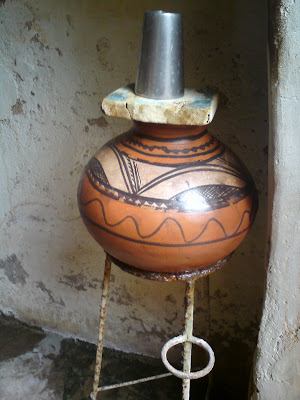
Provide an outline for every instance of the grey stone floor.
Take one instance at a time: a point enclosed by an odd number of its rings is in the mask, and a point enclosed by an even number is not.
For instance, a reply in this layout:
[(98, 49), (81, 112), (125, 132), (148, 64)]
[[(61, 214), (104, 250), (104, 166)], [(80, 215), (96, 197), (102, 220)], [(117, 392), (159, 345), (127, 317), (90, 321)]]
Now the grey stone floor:
[[(46, 333), (42, 329), (30, 327), (12, 318), (0, 314), (0, 400), (19, 400), (23, 399), (38, 400), (88, 400), (92, 385), (96, 346), (79, 340), (66, 339), (56, 334)], [(113, 350), (105, 349), (103, 356), (103, 367), (100, 385), (107, 385), (166, 372), (160, 360)], [(159, 380), (119, 389), (104, 392), (96, 399), (107, 400), (181, 400), (181, 381), (174, 377), (170, 377)], [(205, 395), (207, 382), (205, 379), (192, 383), (191, 400), (206, 400)]]

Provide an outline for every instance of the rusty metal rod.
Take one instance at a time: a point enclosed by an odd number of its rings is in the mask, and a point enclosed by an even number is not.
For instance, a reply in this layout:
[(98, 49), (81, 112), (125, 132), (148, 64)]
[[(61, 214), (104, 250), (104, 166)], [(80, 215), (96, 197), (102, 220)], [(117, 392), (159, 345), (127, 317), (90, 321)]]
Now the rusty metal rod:
[(96, 400), (98, 389), (100, 377), (102, 360), (103, 348), (104, 330), (105, 328), (106, 314), (108, 295), (109, 286), (111, 269), (111, 261), (110, 256), (106, 255), (104, 276), (102, 286), (102, 294), (100, 310), (100, 314), (99, 331), (97, 348), (95, 369), (93, 386), (93, 390), (90, 395), (91, 400)]
[[(120, 388), (128, 386), (134, 385), (151, 381), (169, 377), (174, 376), (174, 374), (170, 372), (162, 374), (161, 374), (148, 377), (120, 383), (104, 386), (98, 388), (98, 392), (106, 391)], [(197, 370), (197, 368), (194, 369)]]
[(167, 373), (166, 373), (149, 377), (138, 379), (121, 383), (117, 384), (109, 385), (101, 387), (98, 388), (98, 392), (100, 392), (115, 389), (133, 385), (147, 382), (164, 378), (168, 377), (173, 376), (173, 374), (169, 372)]
[[(195, 280), (198, 278), (188, 280), (186, 284), (185, 305), (185, 325), (184, 334), (170, 339), (163, 347), (161, 354), (162, 360), (166, 368), (174, 375), (183, 380), (182, 389), (182, 400), (189, 400), (190, 396), (190, 379), (198, 379), (203, 377), (211, 371), (214, 365), (215, 359), (214, 353), (209, 344), (202, 339), (193, 336), (193, 320)], [(200, 346), (208, 353), (209, 359), (208, 363), (206, 367), (195, 372), (191, 372), (192, 354), (192, 344)], [(167, 358), (167, 354), (170, 349), (179, 344), (184, 344), (183, 361), (183, 370), (181, 371), (174, 368), (169, 362)]]
[[(97, 394), (101, 391), (109, 390), (136, 384), (163, 378), (174, 375), (183, 380), (183, 400), (189, 400), (190, 396), (190, 380), (200, 378), (208, 374), (212, 369), (214, 365), (215, 359), (213, 351), (207, 342), (202, 339), (197, 338), (193, 336), (194, 293), (196, 280), (200, 276), (191, 277), (186, 282), (185, 307), (185, 327), (184, 334), (169, 340), (164, 346), (161, 354), (163, 363), (170, 372), (168, 373), (107, 386), (99, 387), (102, 360), (104, 332), (106, 317), (106, 313), (111, 267), (111, 258), (107, 253), (105, 263), (105, 268), (102, 289), (102, 294), (100, 310), (100, 315), (99, 330), (96, 359), (93, 387), (93, 390), (90, 395), (91, 400), (96, 400)], [(192, 344), (195, 344), (205, 349), (209, 356), (209, 362), (205, 368), (196, 372), (191, 372), (192, 354)], [(181, 343), (184, 345), (183, 360), (183, 370), (181, 371), (174, 368), (167, 360), (167, 353), (170, 348)]]
[[(194, 302), (194, 295), (195, 283), (196, 279), (193, 279), (186, 282), (185, 307), (185, 327), (184, 334), (185, 340), (184, 344), (183, 361), (183, 372), (189, 375), (191, 371), (192, 355), (192, 342), (191, 342), (193, 335), (193, 324)], [(183, 379), (182, 386), (183, 396), (183, 400), (189, 400), (190, 396), (190, 378), (186, 379)]]

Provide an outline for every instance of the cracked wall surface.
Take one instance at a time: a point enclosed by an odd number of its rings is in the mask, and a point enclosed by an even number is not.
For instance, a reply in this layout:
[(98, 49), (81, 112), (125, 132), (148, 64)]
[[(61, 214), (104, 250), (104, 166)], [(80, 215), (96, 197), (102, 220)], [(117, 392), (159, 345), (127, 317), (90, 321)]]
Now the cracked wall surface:
[[(97, 335), (100, 290), (104, 265), (104, 254), (87, 232), (80, 218), (76, 202), (77, 185), (84, 167), (95, 152), (106, 142), (131, 126), (130, 122), (102, 116), (100, 108), (102, 99), (110, 92), (135, 81), (144, 10), (162, 9), (183, 12), (185, 39), (185, 87), (199, 89), (213, 88), (219, 90), (220, 104), (210, 130), (241, 157), (252, 173), (257, 185), (260, 198), (260, 209), (252, 231), (226, 267), (209, 278), (198, 282), (196, 292), (195, 334), (209, 340), (216, 352), (215, 380), (223, 385), (223, 400), (227, 391), (241, 399), (238, 389), (232, 390), (228, 374), (237, 377), (243, 388), (247, 387), (249, 367), (256, 341), (264, 286), (264, 256), (266, 225), (267, 134), (266, 1), (239, 2), (232, 0), (226, 2), (172, 1), (145, 0), (100, 2), (95, 0), (57, 1), (7, 0), (0, 2), (0, 90), (0, 204), (0, 247), (0, 312), (10, 313), (27, 322), (95, 342)], [(157, 356), (163, 343), (183, 330), (183, 286), (180, 282), (171, 284), (138, 280), (113, 266), (105, 346)], [(228, 363), (233, 364), (232, 371), (228, 371)]]

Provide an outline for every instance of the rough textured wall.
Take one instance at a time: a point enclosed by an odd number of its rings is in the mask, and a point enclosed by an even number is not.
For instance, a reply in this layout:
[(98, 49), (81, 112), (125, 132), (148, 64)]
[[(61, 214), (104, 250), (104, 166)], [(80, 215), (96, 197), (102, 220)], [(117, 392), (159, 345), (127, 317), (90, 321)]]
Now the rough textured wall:
[[(0, 181), (1, 215), (0, 309), (32, 323), (92, 341), (96, 339), (100, 289), (105, 255), (85, 230), (77, 209), (76, 192), (80, 174), (89, 159), (105, 141), (130, 127), (128, 122), (104, 117), (100, 111), (101, 98), (113, 90), (135, 80), (143, 14), (146, 9), (162, 9), (183, 12), (185, 32), (185, 65), (186, 87), (214, 87), (221, 92), (221, 103), (211, 127), (212, 132), (229, 145), (243, 159), (255, 178), (260, 196), (260, 210), (251, 233), (227, 267), (197, 284), (195, 333), (208, 339), (215, 348), (217, 360), (215, 375), (223, 387), (223, 400), (228, 390), (230, 399), (242, 397), (231, 386), (240, 381), (243, 388), (247, 387), (249, 358), (255, 345), (263, 289), (266, 210), (267, 106), (266, 53), (266, 13), (264, 1), (140, 1), (61, 1), (8, 0), (0, 2), (1, 81), (0, 85), (1, 153)], [(162, 343), (182, 330), (184, 284), (171, 284), (143, 281), (122, 273), (115, 266), (113, 270), (105, 345), (158, 356)]]
[(252, 400), (279, 400), (284, 399), (295, 400), (300, 398), (300, 296), (299, 290), (300, 278), (299, 266), (300, 254), (300, 166), (299, 153), (300, 145), (299, 124), (300, 102), (300, 78), (299, 74), (300, 66), (300, 3), (289, 0), (277, 1), (270, 1), (270, 35), (269, 39), (270, 55), (270, 192), (270, 254), (267, 277), (267, 287), (265, 303), (259, 337), (255, 370), (255, 387)]

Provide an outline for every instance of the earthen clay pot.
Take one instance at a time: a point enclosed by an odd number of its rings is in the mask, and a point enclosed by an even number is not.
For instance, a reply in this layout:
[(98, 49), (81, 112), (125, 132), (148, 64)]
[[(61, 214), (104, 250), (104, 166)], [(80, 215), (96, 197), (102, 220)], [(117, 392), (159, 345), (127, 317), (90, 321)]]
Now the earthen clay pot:
[(133, 129), (108, 142), (89, 162), (81, 179), (78, 190), (78, 203), (82, 218), (88, 230), (105, 251), (125, 264), (144, 270), (163, 272), (177, 272), (204, 268), (227, 256), (240, 244), (247, 234), (254, 220), (257, 208), (257, 194), (252, 178), (245, 167), (233, 153), (207, 131), (206, 126), (186, 126), (155, 124), (134, 122)]

